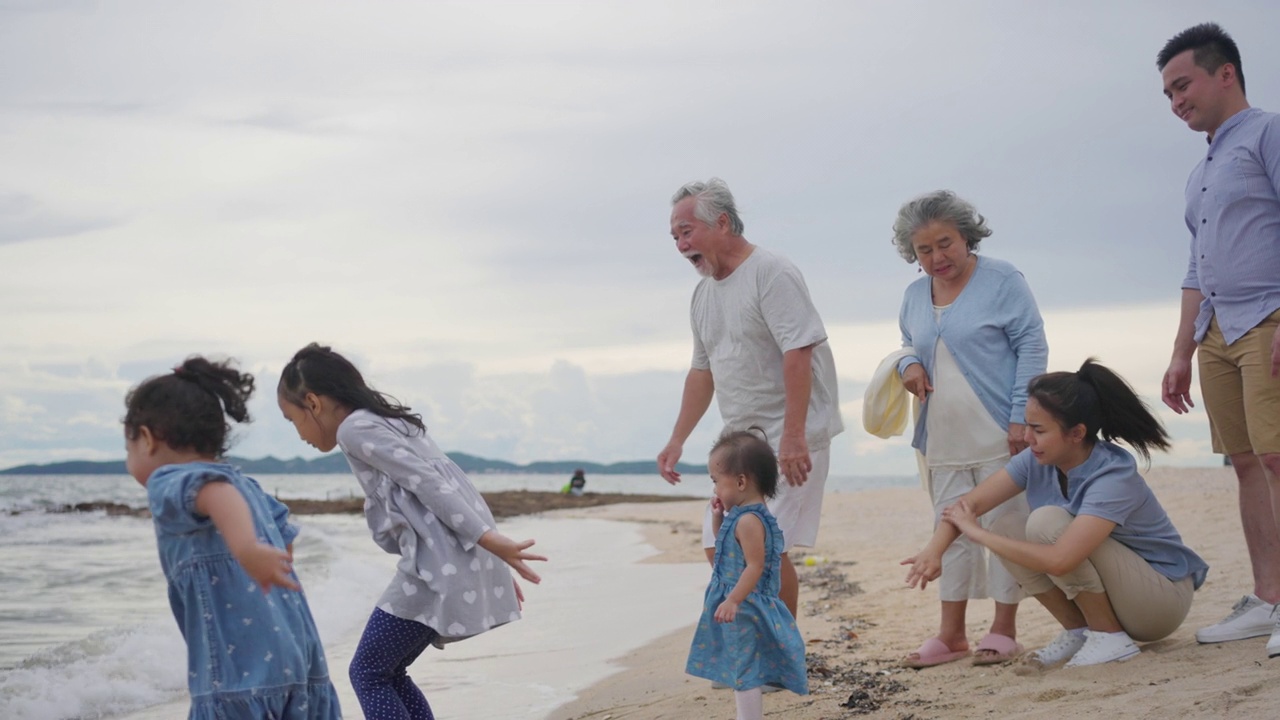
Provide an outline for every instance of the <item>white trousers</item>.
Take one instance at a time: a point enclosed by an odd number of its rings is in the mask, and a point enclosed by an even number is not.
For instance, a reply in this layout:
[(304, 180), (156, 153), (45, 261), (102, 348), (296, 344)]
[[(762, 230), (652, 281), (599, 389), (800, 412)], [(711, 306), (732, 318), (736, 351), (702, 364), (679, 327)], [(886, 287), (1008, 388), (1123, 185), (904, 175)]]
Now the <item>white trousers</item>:
[[(1016, 604), (1025, 596), (1016, 580), (995, 555), (962, 535), (945, 552), (942, 559), (942, 574), (938, 581), (940, 600), (950, 602), (989, 598), (1003, 604)], [(935, 529), (943, 510), (957, 501), (989, 476), (1004, 468), (1008, 461), (1006, 457), (984, 463), (962, 466), (938, 466), (930, 468), (931, 482), (930, 488), (935, 512)], [(1023, 492), (983, 515), (979, 521), (984, 528), (1003, 535), (1013, 536), (1025, 527), (1030, 510)]]

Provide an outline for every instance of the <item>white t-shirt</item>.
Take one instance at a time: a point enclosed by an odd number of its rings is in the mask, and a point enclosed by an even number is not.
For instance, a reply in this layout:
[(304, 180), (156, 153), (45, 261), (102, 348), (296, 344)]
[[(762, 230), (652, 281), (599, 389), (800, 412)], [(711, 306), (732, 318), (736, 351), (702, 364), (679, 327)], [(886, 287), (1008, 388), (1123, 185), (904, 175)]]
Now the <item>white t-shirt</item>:
[[(973, 465), (1008, 457), (1007, 430), (1000, 428), (980, 400), (940, 336), (935, 347), (934, 377), (929, 379), (934, 389), (928, 398), (929, 410), (927, 415), (928, 447), (926, 462), (930, 468), (946, 466)], [(935, 306), (935, 314), (939, 316), (945, 307)]]
[(785, 411), (785, 387), (783, 373), (783, 353), (815, 344), (812, 356), (812, 383), (805, 428), (809, 450), (828, 448), (831, 438), (843, 431), (839, 408), (834, 361), (824, 328), (799, 270), (787, 260), (756, 246), (746, 260), (725, 279), (704, 278), (694, 290), (691, 308), (691, 322), (694, 339), (692, 368), (710, 370), (714, 379), (716, 399), (726, 428), (739, 431), (756, 424), (766, 432), (770, 444), (776, 449), (782, 436)]

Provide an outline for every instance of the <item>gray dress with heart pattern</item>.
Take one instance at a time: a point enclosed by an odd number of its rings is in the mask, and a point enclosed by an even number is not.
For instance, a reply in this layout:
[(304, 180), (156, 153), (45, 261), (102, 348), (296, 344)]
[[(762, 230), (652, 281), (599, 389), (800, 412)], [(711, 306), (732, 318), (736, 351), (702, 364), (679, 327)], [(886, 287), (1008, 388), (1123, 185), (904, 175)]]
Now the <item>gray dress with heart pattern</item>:
[(426, 433), (398, 419), (384, 418), (366, 410), (356, 410), (343, 420), (337, 431), (338, 442), (365, 493), (364, 513), (375, 542), (389, 553), (400, 555), (397, 574), (378, 601), (378, 607), (391, 615), (424, 624), (440, 634), (434, 643), (438, 646), (482, 633), (520, 617), (512, 576), (507, 564), (475, 543), (486, 532), (495, 528), (495, 521), (482, 496), (458, 466), (447, 457)]

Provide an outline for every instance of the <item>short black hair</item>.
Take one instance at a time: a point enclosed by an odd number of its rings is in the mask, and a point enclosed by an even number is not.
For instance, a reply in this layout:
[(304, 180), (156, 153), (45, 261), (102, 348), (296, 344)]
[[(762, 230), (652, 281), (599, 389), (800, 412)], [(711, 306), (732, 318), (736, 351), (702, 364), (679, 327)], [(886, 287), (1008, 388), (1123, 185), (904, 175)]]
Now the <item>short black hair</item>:
[(1195, 64), (1210, 73), (1216, 73), (1225, 62), (1234, 66), (1242, 93), (1245, 93), (1245, 81), (1240, 53), (1237, 45), (1228, 33), (1218, 24), (1210, 22), (1197, 25), (1182, 31), (1169, 40), (1160, 51), (1157, 58), (1157, 68), (1162, 71), (1173, 58), (1189, 50), (1193, 51)]

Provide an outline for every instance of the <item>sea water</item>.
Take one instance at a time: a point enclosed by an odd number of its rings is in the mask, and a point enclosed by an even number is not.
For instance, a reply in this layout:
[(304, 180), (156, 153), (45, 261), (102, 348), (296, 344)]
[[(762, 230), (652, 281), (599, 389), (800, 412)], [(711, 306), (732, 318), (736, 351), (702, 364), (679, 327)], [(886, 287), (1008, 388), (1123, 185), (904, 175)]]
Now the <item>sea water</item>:
[[(168, 606), (150, 519), (91, 513), (49, 513), (48, 508), (85, 501), (114, 502), (136, 507), (145, 506), (144, 490), (126, 476), (0, 476), (0, 718), (7, 720), (69, 720), (83, 718), (173, 718), (185, 716), (186, 651)], [(707, 575), (706, 565), (638, 564), (656, 551), (644, 543), (639, 527), (628, 523), (524, 517), (499, 521), (504, 534), (538, 539), (535, 550), (550, 556), (541, 587), (526, 587), (525, 619), (440, 651), (429, 649), (411, 670), (438, 712), (453, 717), (539, 718), (573, 698), (575, 692), (618, 670), (607, 662), (696, 620)], [(360, 718), (344, 672), (369, 612), (394, 572), (395, 559), (374, 546), (359, 515), (295, 516), (303, 531), (295, 544), (295, 567), (305, 586), (349, 718)], [(259, 476), (261, 486), (285, 499), (347, 497), (356, 487), (349, 475)], [(705, 476), (671, 487), (655, 476), (589, 476), (589, 491), (682, 495), (703, 495), (711, 484)], [(472, 478), (481, 490), (558, 490), (568, 478), (548, 475), (478, 475)], [(913, 483), (911, 478), (832, 478), (828, 492)], [(611, 611), (621, 602), (634, 610), (623, 620)], [(624, 602), (639, 595), (644, 603)]]

